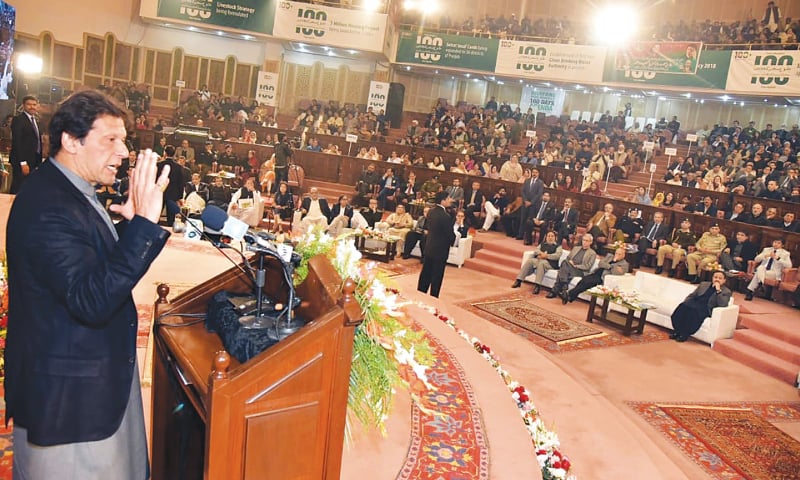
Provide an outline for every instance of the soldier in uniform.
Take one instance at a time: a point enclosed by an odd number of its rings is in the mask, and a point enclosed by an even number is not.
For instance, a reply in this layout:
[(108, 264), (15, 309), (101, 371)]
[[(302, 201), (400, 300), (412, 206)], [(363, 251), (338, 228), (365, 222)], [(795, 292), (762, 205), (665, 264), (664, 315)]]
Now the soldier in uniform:
[(657, 252), (657, 267), (654, 274), (662, 274), (666, 254), (672, 254), (672, 264), (669, 270), (668, 277), (675, 277), (675, 270), (678, 265), (686, 254), (686, 251), (690, 245), (694, 245), (697, 241), (696, 236), (691, 230), (691, 224), (689, 218), (683, 218), (679, 228), (675, 228), (666, 243), (660, 246)]
[(621, 218), (617, 224), (613, 239), (616, 242), (627, 243), (625, 244), (634, 243), (637, 241), (636, 235), (641, 234), (644, 226), (644, 222), (640, 217), (640, 210), (634, 207), (629, 210), (627, 216)]
[(727, 239), (720, 232), (719, 224), (715, 223), (710, 227), (708, 232), (705, 232), (696, 244), (696, 250), (687, 255), (687, 269), (693, 284), (700, 284), (700, 270), (708, 264), (717, 260), (720, 254), (727, 247)]

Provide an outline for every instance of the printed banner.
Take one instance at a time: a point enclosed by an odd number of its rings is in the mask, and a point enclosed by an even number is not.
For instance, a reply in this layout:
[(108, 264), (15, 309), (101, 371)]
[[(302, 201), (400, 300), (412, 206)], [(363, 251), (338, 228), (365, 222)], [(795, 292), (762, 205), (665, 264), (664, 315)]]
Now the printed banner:
[(542, 112), (551, 115), (560, 116), (562, 112), (566, 94), (565, 90), (558, 90), (552, 89), (531, 87), (526, 85), (523, 88), (519, 107), (522, 112), (527, 112), (530, 107), (534, 113)]
[(378, 52), (382, 51), (386, 31), (387, 15), (378, 13), (328, 7), (321, 5), (280, 0), (275, 11), (275, 19), (274, 36), (297, 41), (324, 42), (326, 45)]
[(431, 33), (418, 34), (411, 32), (400, 32), (396, 62), (403, 63), (419, 64), (494, 72), (497, 60), (498, 40), (485, 38)]
[(614, 52), (614, 65), (617, 70), (628, 71), (640, 71), (660, 73), (687, 74), (696, 74), (698, 62), (698, 54), (701, 50), (702, 42), (632, 42), (628, 48), (619, 49)]
[(390, 84), (385, 82), (371, 81), (370, 86), (367, 108), (372, 107), (375, 114), (379, 114), (382, 109), (385, 113), (388, 99), (389, 90)]
[(225, 27), (262, 33), (272, 35), (274, 20), (276, 0), (159, 0), (158, 13), (159, 17), (190, 21)]
[(700, 55), (697, 64), (697, 70), (695, 74), (681, 74), (681, 75), (659, 72), (640, 70), (621, 70), (617, 68), (615, 55), (611, 54), (606, 57), (603, 81), (609, 83), (624, 83), (672, 86), (688, 88), (699, 88), (725, 90), (731, 58), (731, 51), (715, 51), (703, 50)]
[(505, 74), (530, 78), (601, 83), (603, 78), (603, 71), (606, 54), (606, 49), (601, 47), (566, 45), (561, 44), (528, 42), (508, 40), (500, 40), (495, 71), (499, 74)]
[(258, 81), (255, 95), (255, 99), (261, 104), (275, 107), (277, 104), (276, 97), (278, 82), (278, 73), (259, 71), (258, 74)]
[(788, 50), (733, 51), (731, 55), (731, 62), (728, 74), (726, 87), (728, 91), (757, 95), (763, 94), (770, 95), (800, 95), (800, 53)]

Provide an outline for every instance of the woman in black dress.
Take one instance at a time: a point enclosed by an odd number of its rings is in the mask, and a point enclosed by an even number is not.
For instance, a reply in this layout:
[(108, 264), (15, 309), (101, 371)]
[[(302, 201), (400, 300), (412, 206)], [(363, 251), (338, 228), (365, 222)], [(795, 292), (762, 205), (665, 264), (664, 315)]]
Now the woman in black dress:
[(712, 281), (700, 283), (695, 291), (688, 295), (684, 301), (678, 305), (671, 317), (674, 332), (669, 337), (679, 342), (685, 342), (689, 336), (697, 332), (705, 319), (711, 316), (712, 308), (728, 306), (732, 293), (725, 285), (726, 278), (723, 271), (714, 271)]
[(284, 220), (288, 220), (292, 216), (294, 209), (293, 196), (289, 190), (288, 185), (285, 181), (281, 181), (278, 190), (275, 194), (274, 199), (274, 211)]

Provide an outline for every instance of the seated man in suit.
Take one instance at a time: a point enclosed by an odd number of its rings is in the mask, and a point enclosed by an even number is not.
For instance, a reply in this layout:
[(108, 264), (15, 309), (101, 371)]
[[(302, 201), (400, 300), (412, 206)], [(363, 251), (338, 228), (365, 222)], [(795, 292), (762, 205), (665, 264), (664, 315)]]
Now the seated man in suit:
[(184, 198), (188, 197), (191, 193), (195, 193), (206, 203), (209, 199), (209, 185), (206, 183), (201, 181), (201, 177), (199, 173), (193, 173), (189, 182), (185, 184), (184, 189)]
[(554, 226), (558, 234), (558, 243), (562, 244), (564, 239), (569, 239), (569, 235), (575, 234), (579, 218), (579, 212), (577, 208), (573, 208), (573, 200), (570, 198), (565, 198), (563, 209), (554, 216)]
[(331, 209), (329, 220), (328, 234), (334, 237), (338, 237), (344, 228), (351, 228), (351, 224), (354, 214), (352, 206), (350, 204), (350, 198), (346, 195), (341, 195), (338, 200), (337, 204)]
[(550, 222), (553, 218), (554, 214), (554, 204), (550, 200), (550, 196), (549, 192), (544, 192), (539, 201), (533, 204), (526, 224), (523, 229), (523, 241), (525, 245), (531, 245), (533, 242), (534, 231), (539, 231), (539, 241), (542, 242), (549, 227)]
[(368, 198), (372, 198), (374, 195), (375, 186), (381, 184), (381, 177), (376, 170), (375, 164), (370, 163), (361, 174), (356, 184), (355, 189), (357, 193), (355, 201), (357, 206), (366, 204)]
[(398, 181), (394, 174), (394, 169), (390, 167), (386, 169), (380, 183), (380, 190), (378, 194), (378, 202), (380, 207), (385, 210), (387, 207), (387, 203), (390, 199), (394, 202), (398, 188)]
[(427, 215), (430, 209), (430, 207), (426, 205), (423, 209), (423, 214), (418, 219), (415, 226), (406, 234), (402, 257), (404, 259), (408, 259), (415, 245), (419, 242), (420, 247), (420, 251), (424, 253), (425, 247), (425, 243), (427, 235), (427, 231), (425, 227), (427, 219)]
[(453, 227), (455, 235), (455, 243), (451, 246), (457, 247), (459, 243), (459, 239), (468, 237), (469, 226), (466, 222), (466, 218), (464, 210), (458, 210), (456, 213), (454, 222)]
[(709, 216), (716, 217), (717, 212), (717, 208), (713, 204), (713, 199), (707, 195), (703, 197), (702, 202), (697, 204), (692, 211), (696, 215), (704, 215)]
[(637, 243), (638, 249), (635, 261), (636, 266), (641, 265), (641, 261), (648, 248), (658, 249), (662, 240), (666, 240), (669, 234), (669, 226), (664, 223), (664, 217), (663, 212), (658, 211), (653, 214), (653, 220), (646, 224), (643, 229), (640, 237)]
[(351, 223), (352, 227), (356, 229), (365, 229), (369, 228), (372, 229), (376, 228), (376, 223), (380, 222), (383, 216), (383, 211), (378, 208), (378, 199), (370, 199), (368, 203), (368, 207), (354, 213), (353, 219)]
[(626, 252), (624, 248), (617, 248), (613, 253), (609, 253), (604, 259), (599, 261), (598, 268), (595, 272), (583, 276), (577, 285), (566, 293), (562, 298), (562, 303), (573, 302), (583, 292), (595, 286), (602, 284), (607, 275), (623, 275), (629, 271), (629, 265), (625, 258)]
[(582, 277), (589, 273), (596, 259), (596, 252), (592, 248), (592, 244), (594, 239), (591, 234), (587, 233), (581, 237), (581, 245), (573, 248), (568, 256), (560, 265), (556, 282), (546, 298), (554, 298), (560, 295), (565, 298), (571, 279), (575, 277)]
[(745, 300), (749, 301), (753, 299), (754, 293), (758, 288), (767, 278), (771, 279), (780, 280), (784, 269), (792, 268), (792, 264), (789, 252), (783, 248), (783, 239), (775, 239), (772, 243), (772, 247), (766, 247), (754, 260), (757, 266), (752, 280), (748, 285)]
[(475, 227), (480, 226), (480, 216), (483, 205), (485, 201), (484, 195), (481, 189), (481, 184), (477, 181), (473, 181), (470, 189), (464, 196), (464, 203), (463, 207), (465, 212), (468, 225)]
[(309, 191), (309, 195), (302, 200), (300, 209), (301, 217), (301, 228), (304, 232), (308, 230), (309, 226), (314, 225), (320, 225), (324, 228), (328, 228), (328, 218), (332, 215), (326, 199), (319, 197), (318, 189), (312, 186)]
[(231, 200), (232, 194), (230, 187), (224, 184), (222, 177), (217, 176), (214, 180), (214, 183), (209, 186), (208, 204), (217, 206), (226, 211)]
[(587, 224), (586, 230), (594, 239), (596, 245), (599, 246), (605, 245), (608, 241), (611, 229), (616, 225), (617, 218), (613, 213), (614, 205), (610, 203), (606, 203), (604, 206), (603, 211), (596, 212)]
[(562, 254), (562, 248), (560, 243), (557, 243), (555, 231), (549, 231), (545, 236), (544, 240), (540, 243), (539, 247), (534, 250), (533, 255), (523, 264), (515, 281), (512, 285), (512, 288), (519, 288), (523, 280), (532, 273), (536, 273), (534, 283), (533, 294), (539, 294), (541, 283), (546, 272), (551, 269), (555, 269), (559, 268), (558, 262)]
[(750, 241), (746, 232), (741, 230), (736, 232), (735, 237), (729, 242), (727, 246), (720, 255), (719, 261), (725, 271), (736, 270), (742, 272), (747, 271), (749, 261), (753, 260), (756, 256), (758, 246), (754, 243)]

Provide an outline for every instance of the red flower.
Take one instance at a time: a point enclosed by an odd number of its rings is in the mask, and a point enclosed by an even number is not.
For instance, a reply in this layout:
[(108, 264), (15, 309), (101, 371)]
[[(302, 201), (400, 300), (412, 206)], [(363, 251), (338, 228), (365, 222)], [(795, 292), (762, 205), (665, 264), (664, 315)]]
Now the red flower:
[(528, 401), (529, 399), (528, 395), (527, 395), (523, 393), (519, 393), (519, 401), (520, 403), (524, 403)]
[(540, 449), (536, 451), (536, 454), (537, 456), (541, 455), (545, 455), (547, 453), (546, 450), (542, 449)]
[(562, 465), (560, 461), (557, 461), (552, 464), (552, 468), (554, 468), (558, 469), (562, 468)]
[(562, 468), (566, 471), (570, 470), (571, 464), (568, 459), (564, 458), (561, 462), (562, 466)]
[(447, 321), (448, 319), (449, 318), (445, 315), (439, 315), (438, 318), (442, 321)]
[(485, 345), (482, 345), (482, 351), (485, 353), (491, 353), (491, 351), (489, 347)]

